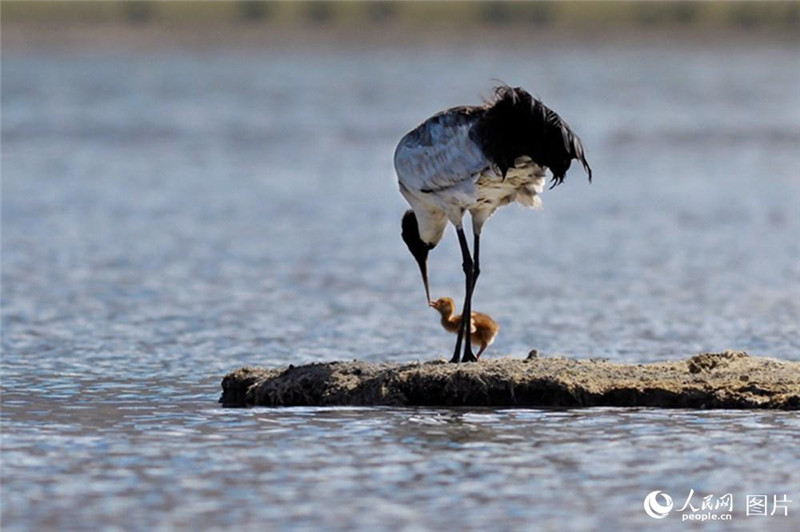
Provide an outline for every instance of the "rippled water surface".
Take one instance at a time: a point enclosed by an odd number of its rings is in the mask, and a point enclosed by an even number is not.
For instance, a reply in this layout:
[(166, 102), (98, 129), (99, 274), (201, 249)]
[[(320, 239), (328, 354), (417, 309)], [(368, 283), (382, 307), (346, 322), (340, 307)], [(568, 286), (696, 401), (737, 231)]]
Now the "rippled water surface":
[[(529, 88), (562, 114), (583, 137), (596, 177), (591, 187), (577, 168), (562, 186), (545, 193), (542, 212), (510, 207), (500, 211), (484, 229), (482, 274), (474, 306), (498, 319), (501, 334), (485, 356), (562, 353), (630, 362), (676, 359), (704, 350), (744, 349), (751, 353), (800, 361), (800, 56), (795, 43), (515, 43), (505, 47), (356, 48), (134, 52), (5, 51), (2, 64), (2, 524), (4, 530), (222, 528), (248, 524), (274, 529), (595, 529), (603, 524), (639, 529), (656, 524), (642, 509), (643, 498), (656, 489), (673, 495), (678, 509), (693, 488), (697, 507), (703, 494), (734, 494), (733, 527), (796, 530), (800, 521), (800, 421), (795, 413), (631, 410), (223, 409), (216, 404), (223, 373), (242, 365), (277, 365), (348, 358), (406, 361), (447, 355), (452, 343), (425, 304), (416, 267), (399, 239), (399, 220), (405, 206), (393, 180), (392, 155), (397, 139), (427, 116), (451, 105), (480, 102), (496, 78)], [(461, 260), (451, 232), (431, 256), (433, 296), (461, 296)], [(788, 516), (745, 517), (745, 496), (752, 493), (790, 496)], [(679, 514), (660, 522), (679, 526)]]

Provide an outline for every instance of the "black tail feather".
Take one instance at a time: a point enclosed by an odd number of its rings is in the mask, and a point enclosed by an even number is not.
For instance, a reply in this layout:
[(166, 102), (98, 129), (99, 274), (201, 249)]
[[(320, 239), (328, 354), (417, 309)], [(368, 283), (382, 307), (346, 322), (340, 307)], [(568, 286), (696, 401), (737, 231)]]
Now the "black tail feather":
[(572, 160), (580, 161), (591, 182), (592, 172), (585, 155), (585, 150), (580, 139), (562, 118), (538, 99), (533, 97), (525, 89), (502, 86), (495, 89), (495, 99), (487, 105), (484, 118), (476, 129), (477, 140), (486, 154), (500, 169), (504, 175), (519, 156), (526, 155), (539, 165), (550, 169), (553, 176), (551, 188), (563, 182)]

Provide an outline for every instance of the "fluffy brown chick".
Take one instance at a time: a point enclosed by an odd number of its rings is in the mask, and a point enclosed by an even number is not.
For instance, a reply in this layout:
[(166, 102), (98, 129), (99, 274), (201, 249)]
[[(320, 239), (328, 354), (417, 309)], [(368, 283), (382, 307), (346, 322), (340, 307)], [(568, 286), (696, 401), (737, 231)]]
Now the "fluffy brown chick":
[[(480, 348), (476, 356), (478, 359), (487, 347), (493, 343), (499, 329), (499, 325), (488, 315), (478, 312), (472, 311), (471, 316), (470, 328), (471, 336), (471, 342), (476, 345), (480, 344)], [(442, 297), (430, 303), (431, 307), (436, 309), (441, 314), (441, 323), (444, 329), (453, 333), (458, 333), (461, 318), (461, 314), (455, 315), (456, 308), (454, 301), (448, 297)]]

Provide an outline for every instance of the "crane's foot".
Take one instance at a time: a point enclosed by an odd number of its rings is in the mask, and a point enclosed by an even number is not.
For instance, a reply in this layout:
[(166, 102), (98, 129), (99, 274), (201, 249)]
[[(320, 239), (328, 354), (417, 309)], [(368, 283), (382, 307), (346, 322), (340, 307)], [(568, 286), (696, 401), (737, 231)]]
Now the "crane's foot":
[(461, 362), (477, 362), (478, 358), (471, 352), (466, 352), (463, 357), (462, 356)]
[(456, 352), (450, 360), (449, 362), (452, 363), (459, 363), (460, 361), (460, 357), (458, 352)]

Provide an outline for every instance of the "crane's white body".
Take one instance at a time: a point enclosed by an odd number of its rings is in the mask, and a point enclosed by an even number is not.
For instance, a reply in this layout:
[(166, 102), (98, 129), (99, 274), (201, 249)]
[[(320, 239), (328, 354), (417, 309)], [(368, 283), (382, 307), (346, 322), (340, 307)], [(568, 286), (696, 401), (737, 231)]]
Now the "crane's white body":
[(523, 205), (534, 208), (541, 205), (540, 195), (545, 187), (545, 169), (535, 163), (527, 156), (518, 157), (504, 178), (501, 172), (488, 158), (470, 133), (481, 114), (470, 108), (455, 108), (430, 118), (401, 139), (395, 153), (394, 162), (401, 191), (416, 215), (422, 240), (429, 243), (439, 242), (448, 220), (457, 228), (461, 228), (464, 213), (469, 211), (472, 217), (474, 234), (479, 234), (484, 223), (499, 207), (515, 201)]
[[(401, 236), (419, 267), (429, 305), (428, 254), (441, 240), (448, 221), (455, 226), (462, 254), (462, 266), (465, 276), (465, 300), (452, 362), (477, 362), (471, 348), (471, 303), (476, 281), (480, 273), (479, 246), (482, 226), (497, 209), (514, 201), (530, 207), (539, 207), (547, 169), (553, 176), (553, 186), (562, 183), (573, 159), (583, 164), (591, 182), (591, 172), (580, 140), (559, 115), (521, 88), (503, 86), (496, 89), (494, 99), (483, 106), (456, 107), (433, 116), (403, 137), (397, 146), (394, 161), (401, 192), (411, 206), (401, 218)], [(472, 255), (462, 225), (465, 211), (471, 213), (474, 238)], [(459, 354), (462, 340), (464, 344), (463, 357)]]

